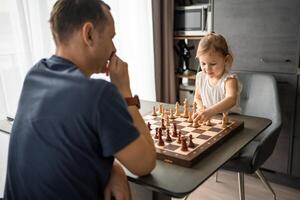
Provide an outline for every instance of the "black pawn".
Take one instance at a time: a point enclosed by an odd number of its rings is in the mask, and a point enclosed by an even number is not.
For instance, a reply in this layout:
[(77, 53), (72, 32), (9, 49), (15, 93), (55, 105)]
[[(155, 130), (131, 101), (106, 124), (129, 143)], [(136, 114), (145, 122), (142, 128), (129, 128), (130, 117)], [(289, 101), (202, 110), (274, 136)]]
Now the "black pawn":
[(152, 130), (151, 125), (150, 121), (149, 123), (148, 121), (147, 125), (150, 132)]
[(156, 128), (155, 131), (156, 131), (155, 134), (154, 139), (158, 139), (158, 128)]
[(193, 139), (192, 135), (189, 135), (189, 142), (188, 147), (193, 148), (195, 147), (195, 145), (192, 140)]
[(159, 133), (158, 146), (164, 146), (164, 142), (162, 138), (162, 135), (160, 134)]
[(167, 129), (167, 133), (166, 140), (164, 141), (168, 142), (172, 142), (172, 138), (171, 140), (169, 129)]
[(179, 130), (177, 141), (178, 144), (181, 144), (181, 132)]

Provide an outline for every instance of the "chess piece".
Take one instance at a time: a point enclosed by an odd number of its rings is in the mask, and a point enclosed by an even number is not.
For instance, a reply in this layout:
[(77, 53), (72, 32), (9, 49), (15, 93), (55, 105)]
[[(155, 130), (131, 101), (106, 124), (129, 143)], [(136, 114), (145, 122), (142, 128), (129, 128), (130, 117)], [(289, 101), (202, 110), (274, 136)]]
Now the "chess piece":
[(184, 101), (184, 111), (182, 115), (182, 117), (187, 118), (189, 117), (189, 106), (186, 98)]
[(161, 129), (164, 130), (166, 129), (163, 117), (161, 120)]
[(199, 127), (199, 125), (198, 121), (194, 121), (192, 125), (192, 127), (197, 128)]
[(187, 99), (185, 98), (184, 102), (184, 106), (188, 108), (189, 108), (189, 103)]
[(173, 130), (172, 137), (175, 137), (176, 139), (177, 135), (177, 130), (175, 130), (177, 129)]
[(188, 100), (187, 102), (187, 98), (185, 98), (183, 103), (185, 107), (186, 104), (187, 106)]
[(158, 136), (160, 136), (161, 135), (162, 137), (162, 129), (160, 128), (158, 128)]
[(159, 104), (159, 114), (162, 114), (163, 110), (163, 105), (161, 104)]
[(149, 123), (148, 121), (147, 126), (150, 132), (152, 130), (151, 125), (150, 121)]
[(160, 133), (158, 141), (158, 146), (164, 146), (164, 142), (162, 138), (162, 135)]
[(192, 113), (190, 112), (189, 111), (189, 116), (187, 122), (192, 123), (193, 121), (192, 117)]
[(158, 133), (158, 128), (155, 129), (155, 134), (154, 139), (158, 139), (159, 131)]
[(177, 130), (177, 126), (175, 122), (173, 122), (173, 130)]
[(177, 128), (176, 123), (173, 123), (173, 132), (172, 137), (177, 137)]
[(212, 126), (212, 124), (209, 118), (206, 122), (207, 127), (208, 126)]
[(181, 132), (179, 130), (178, 135), (178, 137), (176, 142), (179, 144), (181, 144)]
[(197, 107), (197, 103), (195, 102), (193, 102), (192, 112), (194, 116), (195, 112), (196, 114)]
[(195, 147), (195, 145), (192, 140), (193, 139), (192, 135), (189, 135), (189, 142), (188, 147), (193, 148)]
[(166, 117), (166, 121), (165, 126), (168, 127), (170, 126), (170, 122), (168, 114)]
[(177, 103), (176, 101), (175, 112), (175, 116), (180, 116), (179, 105), (178, 101)]
[(226, 128), (228, 123), (228, 113), (226, 112), (223, 113), (222, 122), (222, 128)]
[(154, 107), (153, 105), (152, 116), (157, 116), (155, 105)]
[(181, 139), (181, 151), (186, 151), (184, 152), (188, 151), (188, 147), (186, 141), (186, 137), (182, 136)]
[(175, 119), (174, 112), (173, 114), (173, 109), (170, 109), (170, 113), (169, 118), (171, 119)]
[(172, 138), (171, 140), (169, 129), (167, 129), (167, 135), (165, 141), (168, 142), (172, 142)]
[(165, 118), (165, 108), (162, 108), (162, 113), (161, 114), (162, 118)]

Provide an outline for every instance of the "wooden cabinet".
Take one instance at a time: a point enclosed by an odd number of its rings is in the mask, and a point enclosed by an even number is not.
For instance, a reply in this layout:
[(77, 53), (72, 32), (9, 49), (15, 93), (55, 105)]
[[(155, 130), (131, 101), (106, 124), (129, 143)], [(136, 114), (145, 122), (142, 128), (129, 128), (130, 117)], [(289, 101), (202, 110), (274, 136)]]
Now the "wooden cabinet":
[(285, 73), (296, 73), (299, 60), (299, 32), (300, 14), (298, 10), (300, 6), (300, 0), (288, 0), (284, 1), (278, 0), (270, 0), (266, 1), (256, 0), (248, 0), (244, 1), (236, 0), (228, 0), (224, 1), (215, 1), (214, 6), (214, 30), (218, 33), (224, 34), (232, 50), (235, 60), (233, 69), (238, 70)]

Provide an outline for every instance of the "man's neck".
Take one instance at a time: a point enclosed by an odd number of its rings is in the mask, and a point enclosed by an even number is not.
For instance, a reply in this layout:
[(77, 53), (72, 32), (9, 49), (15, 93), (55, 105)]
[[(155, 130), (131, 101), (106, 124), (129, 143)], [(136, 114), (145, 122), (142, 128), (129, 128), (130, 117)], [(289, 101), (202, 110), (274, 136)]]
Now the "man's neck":
[(66, 59), (70, 61), (76, 65), (80, 70), (82, 73), (88, 77), (92, 76), (91, 75), (88, 71), (87, 69), (87, 65), (86, 64), (82, 58), (84, 58), (83, 54), (81, 54), (81, 48), (75, 48), (71, 46), (66, 47), (60, 46), (61, 47), (57, 47), (55, 55)]

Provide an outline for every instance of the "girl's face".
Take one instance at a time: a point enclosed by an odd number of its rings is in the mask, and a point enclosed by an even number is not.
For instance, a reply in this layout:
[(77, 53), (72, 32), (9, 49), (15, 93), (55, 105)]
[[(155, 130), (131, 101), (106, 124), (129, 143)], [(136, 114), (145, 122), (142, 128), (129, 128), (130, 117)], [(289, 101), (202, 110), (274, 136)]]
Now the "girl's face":
[(202, 71), (208, 75), (210, 77), (208, 78), (213, 78), (220, 79), (223, 75), (225, 71), (225, 66), (227, 63), (229, 58), (228, 57), (230, 56), (225, 56), (219, 52), (214, 51), (210, 51), (198, 57), (199, 59)]

